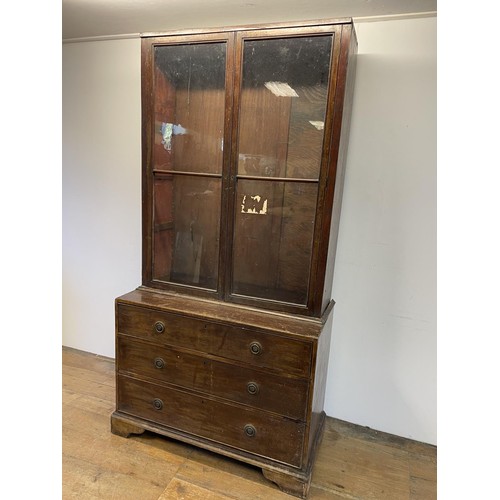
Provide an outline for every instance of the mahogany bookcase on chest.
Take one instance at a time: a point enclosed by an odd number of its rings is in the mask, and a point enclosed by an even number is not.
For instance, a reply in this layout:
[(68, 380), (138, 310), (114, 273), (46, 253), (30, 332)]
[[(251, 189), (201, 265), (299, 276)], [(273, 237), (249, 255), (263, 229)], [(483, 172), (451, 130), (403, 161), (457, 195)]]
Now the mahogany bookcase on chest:
[(261, 468), (265, 476), (286, 492), (303, 498), (307, 497), (314, 459), (322, 434), (325, 417), (323, 410), (334, 302), (331, 293), (346, 156), (357, 44), (351, 19), (142, 35), (143, 259), (142, 286), (116, 299), (116, 410), (111, 417), (111, 432), (123, 436), (151, 431), (238, 459)]

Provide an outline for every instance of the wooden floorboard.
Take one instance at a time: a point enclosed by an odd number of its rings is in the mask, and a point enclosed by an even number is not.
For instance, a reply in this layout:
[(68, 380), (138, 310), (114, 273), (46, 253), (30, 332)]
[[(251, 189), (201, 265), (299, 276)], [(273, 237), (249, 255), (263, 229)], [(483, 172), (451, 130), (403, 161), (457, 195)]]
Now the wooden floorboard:
[[(266, 480), (258, 469), (231, 459), (147, 432), (125, 439), (110, 433), (110, 416), (115, 404), (114, 360), (108, 358), (63, 347), (62, 358), (63, 383), (62, 394), (62, 435), (63, 499), (150, 500), (196, 499), (282, 500), (295, 498), (281, 492), (274, 484)], [(406, 500), (431, 500), (437, 498), (436, 447), (376, 431), (328, 417), (313, 474), (309, 499)]]

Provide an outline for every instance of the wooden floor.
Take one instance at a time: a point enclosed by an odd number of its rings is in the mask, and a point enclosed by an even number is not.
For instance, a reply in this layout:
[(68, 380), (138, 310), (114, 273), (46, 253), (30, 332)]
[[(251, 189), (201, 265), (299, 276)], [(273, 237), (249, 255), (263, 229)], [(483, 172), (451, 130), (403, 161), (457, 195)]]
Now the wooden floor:
[[(264, 479), (259, 469), (148, 432), (126, 439), (110, 433), (110, 415), (114, 409), (115, 397), (114, 360), (63, 347), (63, 491), (63, 499), (90, 499), (145, 500), (190, 499), (290, 500), (294, 498), (281, 492), (274, 484)], [(327, 417), (325, 432), (314, 469), (309, 499), (436, 499), (436, 447), (378, 432)]]

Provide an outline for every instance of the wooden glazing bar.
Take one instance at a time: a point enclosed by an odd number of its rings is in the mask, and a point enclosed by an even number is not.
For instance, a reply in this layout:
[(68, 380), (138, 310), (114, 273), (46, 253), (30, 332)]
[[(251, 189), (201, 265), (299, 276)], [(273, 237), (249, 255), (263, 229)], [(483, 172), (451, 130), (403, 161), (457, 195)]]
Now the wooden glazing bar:
[(263, 176), (241, 175), (236, 175), (237, 179), (250, 180), (266, 181), (287, 182), (295, 182), (314, 183), (318, 183), (319, 179), (298, 178), (290, 177), (281, 177)]
[(184, 175), (204, 177), (222, 178), (222, 174), (218, 174), (205, 172), (192, 172), (186, 171), (168, 170), (164, 170), (154, 169), (153, 172), (155, 174), (178, 175)]

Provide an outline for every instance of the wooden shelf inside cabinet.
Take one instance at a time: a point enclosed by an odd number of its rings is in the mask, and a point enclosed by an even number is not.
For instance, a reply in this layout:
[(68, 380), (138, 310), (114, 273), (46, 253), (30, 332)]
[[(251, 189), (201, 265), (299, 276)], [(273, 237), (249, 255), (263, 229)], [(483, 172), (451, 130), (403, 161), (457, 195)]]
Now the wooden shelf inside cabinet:
[(284, 491), (305, 499), (307, 495), (316, 452), (321, 440), (324, 417), (323, 408), (332, 319), (331, 281), (334, 267), (355, 67), (356, 39), (351, 19), (177, 32), (142, 36), (143, 263), (141, 287), (116, 299), (116, 341), (117, 407), (111, 418), (113, 433), (124, 436), (149, 430), (253, 464)]

